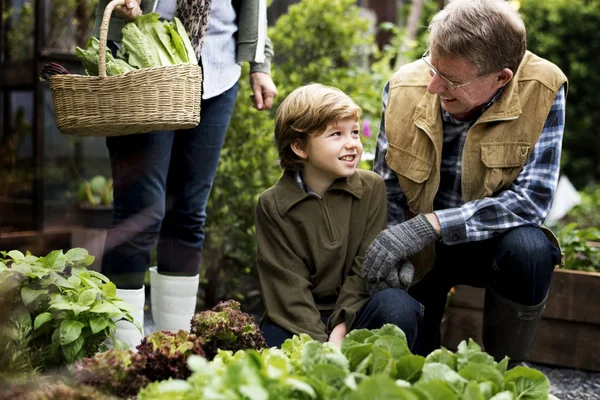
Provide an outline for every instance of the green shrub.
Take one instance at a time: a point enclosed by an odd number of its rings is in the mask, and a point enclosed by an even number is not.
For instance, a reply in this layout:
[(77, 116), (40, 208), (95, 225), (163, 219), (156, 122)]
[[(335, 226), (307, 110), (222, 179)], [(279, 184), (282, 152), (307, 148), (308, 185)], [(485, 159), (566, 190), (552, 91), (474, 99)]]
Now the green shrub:
[[(208, 206), (206, 227), (207, 237), (204, 253), (205, 289), (205, 307), (214, 306), (220, 299), (235, 298), (243, 301), (248, 310), (248, 293), (254, 294), (254, 299), (259, 302), (254, 266), (256, 261), (254, 211), (258, 196), (277, 181), (282, 172), (278, 165), (273, 135), (275, 109), (290, 92), (299, 86), (313, 82), (335, 86), (349, 94), (364, 110), (363, 120), (368, 120), (372, 136), (364, 139), (365, 153), (373, 153), (380, 120), (382, 88), (391, 75), (390, 60), (380, 57), (378, 63), (369, 64), (370, 56), (376, 53), (374, 37), (369, 32), (368, 20), (360, 16), (359, 9), (353, 0), (304, 0), (288, 8), (288, 14), (281, 16), (269, 33), (277, 55), (271, 71), (279, 93), (271, 112), (259, 112), (253, 109), (249, 100), (251, 92), (248, 82), (248, 67), (243, 68), (238, 99), (228, 131)], [(370, 168), (368, 161), (364, 166)]]
[(596, 128), (600, 123), (600, 114), (596, 110), (596, 95), (600, 88), (600, 75), (595, 71), (600, 62), (600, 37), (597, 33), (597, 28), (600, 24), (600, 0), (550, 0), (541, 2), (536, 0), (520, 0), (520, 10), (528, 30), (528, 48), (537, 54), (557, 64), (567, 76), (569, 80), (566, 115), (566, 129), (564, 139), (562, 163), (564, 171), (578, 188), (584, 186), (592, 181), (600, 179), (600, 137), (596, 132)]

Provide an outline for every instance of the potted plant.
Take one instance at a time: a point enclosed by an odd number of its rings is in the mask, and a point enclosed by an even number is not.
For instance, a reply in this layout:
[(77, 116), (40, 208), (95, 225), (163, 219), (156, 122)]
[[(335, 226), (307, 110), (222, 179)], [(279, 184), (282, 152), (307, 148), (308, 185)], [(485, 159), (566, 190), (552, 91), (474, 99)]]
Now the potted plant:
[(78, 191), (79, 222), (83, 227), (95, 229), (108, 229), (112, 220), (113, 206), (113, 181), (101, 175), (97, 175), (88, 181), (86, 180), (80, 184)]

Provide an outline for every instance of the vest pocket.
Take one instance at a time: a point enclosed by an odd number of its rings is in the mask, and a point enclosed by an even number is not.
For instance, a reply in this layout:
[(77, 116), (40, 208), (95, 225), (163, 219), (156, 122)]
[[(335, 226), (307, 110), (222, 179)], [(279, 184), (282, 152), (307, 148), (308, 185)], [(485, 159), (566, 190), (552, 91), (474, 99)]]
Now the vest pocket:
[(487, 168), (484, 183), (485, 195), (489, 196), (500, 190), (505, 190), (510, 186), (525, 164), (529, 156), (531, 147), (529, 143), (515, 142), (511, 143), (481, 143), (481, 161)]
[(433, 167), (433, 163), (428, 161), (405, 150), (390, 143), (387, 150), (386, 160), (388, 165), (398, 176), (401, 188), (406, 196), (409, 206), (419, 196), (425, 184), (431, 173)]

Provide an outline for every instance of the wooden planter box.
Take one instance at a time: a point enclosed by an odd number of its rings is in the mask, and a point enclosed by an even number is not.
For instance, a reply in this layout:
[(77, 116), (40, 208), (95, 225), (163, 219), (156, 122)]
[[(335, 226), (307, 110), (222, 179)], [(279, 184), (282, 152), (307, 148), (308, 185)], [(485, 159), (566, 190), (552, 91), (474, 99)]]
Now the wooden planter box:
[[(556, 270), (551, 285), (546, 308), (535, 339), (531, 357), (531, 362), (596, 371), (600, 371), (600, 303), (597, 299), (600, 292), (600, 274), (586, 272), (563, 270)], [(455, 349), (461, 340), (472, 338), (481, 345), (484, 295), (484, 289), (462, 286), (458, 286), (445, 316), (445, 322), (442, 331), (442, 345), (450, 349)]]

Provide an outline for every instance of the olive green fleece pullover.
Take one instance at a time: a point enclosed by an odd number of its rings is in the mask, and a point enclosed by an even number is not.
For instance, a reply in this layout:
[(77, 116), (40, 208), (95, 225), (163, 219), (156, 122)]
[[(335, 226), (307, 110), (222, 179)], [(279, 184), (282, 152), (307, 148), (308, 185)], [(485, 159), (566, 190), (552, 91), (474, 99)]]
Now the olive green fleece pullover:
[[(331, 330), (343, 320), (349, 329), (358, 311), (368, 299), (365, 281), (359, 276), (365, 249), (386, 226), (386, 196), (384, 182), (380, 176), (370, 171), (358, 170), (350, 177), (337, 180), (327, 191), (322, 199), (301, 190), (296, 181), (293, 171), (285, 171), (278, 183), (261, 194), (256, 211), (256, 217), (258, 269), (266, 314), (272, 322), (295, 334), (306, 333), (316, 340), (326, 341)], [(327, 325), (322, 322), (320, 313), (331, 314)]]

